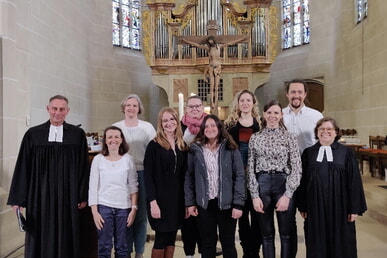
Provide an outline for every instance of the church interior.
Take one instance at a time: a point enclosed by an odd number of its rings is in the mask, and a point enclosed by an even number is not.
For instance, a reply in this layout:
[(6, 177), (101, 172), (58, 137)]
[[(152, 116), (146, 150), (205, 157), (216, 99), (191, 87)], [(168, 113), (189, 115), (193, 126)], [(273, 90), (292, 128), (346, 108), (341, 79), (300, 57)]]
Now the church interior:
[[(381, 251), (387, 252), (387, 192), (377, 185), (387, 185), (384, 170), (387, 166), (384, 140), (387, 134), (387, 24), (384, 11), (387, 6), (387, 1), (349, 0), (323, 1), (295, 0), (87, 0), (78, 1), (40, 0), (31, 1), (13, 0), (0, 0), (0, 96), (2, 103), (0, 110), (0, 257), (6, 257), (25, 243), (23, 234), (19, 232), (15, 216), (6, 202), (20, 143), (27, 129), (48, 120), (46, 106), (51, 95), (61, 94), (69, 99), (70, 112), (65, 121), (82, 127), (85, 132), (102, 133), (104, 128), (123, 117), (120, 106), (121, 100), (130, 93), (138, 94), (143, 102), (145, 110), (141, 117), (155, 126), (158, 112), (162, 107), (169, 106), (179, 109), (191, 94), (199, 95), (210, 111), (210, 85), (205, 81), (209, 57), (207, 51), (192, 46), (187, 40), (201, 44), (210, 35), (214, 35), (217, 41), (226, 45), (221, 51), (222, 68), (218, 87), (215, 111), (222, 120), (226, 118), (235, 93), (246, 88), (255, 93), (261, 111), (265, 103), (277, 98), (286, 107), (285, 83), (295, 78), (307, 81), (309, 88), (307, 105), (321, 111), (324, 115), (335, 118), (344, 135), (343, 139), (355, 149), (363, 175), (370, 188), (366, 189), (367, 199), (376, 196), (375, 206), (369, 206), (368, 216), (380, 226), (375, 236), (383, 235)], [(359, 149), (380, 149), (371, 154)]]

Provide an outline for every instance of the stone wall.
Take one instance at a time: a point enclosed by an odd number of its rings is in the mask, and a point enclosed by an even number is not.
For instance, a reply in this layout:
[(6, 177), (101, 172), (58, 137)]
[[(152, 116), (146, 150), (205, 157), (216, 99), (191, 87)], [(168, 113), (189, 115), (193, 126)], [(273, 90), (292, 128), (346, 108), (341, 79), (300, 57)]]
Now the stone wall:
[(146, 66), (142, 52), (113, 47), (111, 37), (111, 1), (99, 0), (66, 1), (54, 0), (27, 1), (17, 0), (15, 1), (0, 1), (0, 96), (2, 105), (0, 107), (0, 258), (4, 256), (24, 243), (24, 234), (19, 232), (15, 216), (10, 207), (5, 204), (21, 139), (28, 128), (46, 121), (48, 117), (46, 106), (50, 97), (57, 94), (66, 95), (69, 100), (70, 112), (66, 120), (70, 123), (81, 124), (84, 131), (101, 131), (107, 126), (123, 118), (120, 108), (120, 100), (129, 93), (137, 93), (145, 102), (145, 114), (141, 117), (148, 120), (150, 113), (159, 111), (159, 96), (165, 104), (166, 95), (160, 94), (160, 89), (151, 83), (150, 69)]
[(271, 68), (271, 75), (269, 81), (259, 91), (259, 98), (265, 101), (276, 98), (287, 104), (284, 89), (284, 82), (295, 78), (310, 79), (315, 79), (324, 83), (324, 115), (334, 117), (341, 128), (356, 128), (362, 143), (368, 144), (368, 135), (387, 135), (387, 103), (386, 99), (387, 93), (387, 75), (386, 71), (387, 61), (387, 51), (385, 47), (387, 39), (387, 34), (384, 10), (387, 6), (387, 2), (380, 0), (369, 2), (368, 17), (359, 24), (355, 23), (354, 1), (309, 1), (311, 13), (311, 44), (282, 51), (275, 61)]

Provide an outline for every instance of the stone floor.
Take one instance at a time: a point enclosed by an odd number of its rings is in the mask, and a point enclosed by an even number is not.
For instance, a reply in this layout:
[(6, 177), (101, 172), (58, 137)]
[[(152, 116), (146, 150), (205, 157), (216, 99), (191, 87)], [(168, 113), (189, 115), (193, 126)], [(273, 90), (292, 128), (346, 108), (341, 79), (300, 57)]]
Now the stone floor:
[[(373, 178), (366, 175), (362, 177), (367, 199), (368, 210), (364, 216), (357, 218), (357, 224), (356, 222), (357, 232), (358, 257), (377, 258), (382, 258), (387, 257), (387, 189), (380, 187), (381, 186), (387, 186), (387, 182), (384, 181), (378, 178)], [(302, 228), (302, 218), (297, 214), (299, 240), (297, 257), (305, 257), (305, 249)], [(175, 258), (184, 258), (183, 246), (181, 241), (176, 241)], [(22, 247), (6, 257), (9, 258), (19, 258), (23, 257), (23, 247)], [(150, 258), (151, 250), (153, 244), (152, 241), (146, 244), (146, 250), (143, 257)], [(239, 258), (242, 257), (242, 251), (239, 243), (236, 243)], [(279, 257), (279, 242), (277, 238), (276, 242), (277, 250), (277, 257)]]

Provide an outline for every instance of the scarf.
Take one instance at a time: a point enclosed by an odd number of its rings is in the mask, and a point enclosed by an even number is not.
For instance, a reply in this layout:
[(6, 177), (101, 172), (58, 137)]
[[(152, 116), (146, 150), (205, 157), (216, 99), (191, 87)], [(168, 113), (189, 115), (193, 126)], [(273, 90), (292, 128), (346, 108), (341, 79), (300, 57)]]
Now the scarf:
[(186, 114), (182, 117), (182, 122), (189, 130), (193, 135), (197, 135), (200, 129), (200, 126), (204, 118), (207, 114), (203, 112), (202, 116), (199, 119), (191, 117)]

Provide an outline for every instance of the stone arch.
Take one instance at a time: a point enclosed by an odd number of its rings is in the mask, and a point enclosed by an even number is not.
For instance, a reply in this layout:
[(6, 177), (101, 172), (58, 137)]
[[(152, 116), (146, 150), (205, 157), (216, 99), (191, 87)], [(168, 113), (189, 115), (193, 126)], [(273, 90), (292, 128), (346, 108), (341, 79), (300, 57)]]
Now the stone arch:
[(321, 112), (325, 111), (324, 110), (324, 82), (319, 80), (313, 79), (305, 79), (306, 82), (308, 86), (308, 92), (307, 96), (305, 100), (305, 104), (310, 107), (316, 109)]
[(148, 104), (149, 114), (149, 120), (156, 128), (157, 122), (157, 117), (160, 110), (164, 107), (169, 106), (168, 95), (164, 88), (161, 87), (157, 85), (153, 85), (155, 86), (149, 88), (149, 100)]

